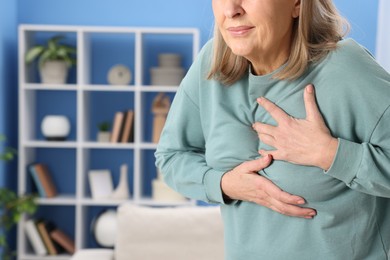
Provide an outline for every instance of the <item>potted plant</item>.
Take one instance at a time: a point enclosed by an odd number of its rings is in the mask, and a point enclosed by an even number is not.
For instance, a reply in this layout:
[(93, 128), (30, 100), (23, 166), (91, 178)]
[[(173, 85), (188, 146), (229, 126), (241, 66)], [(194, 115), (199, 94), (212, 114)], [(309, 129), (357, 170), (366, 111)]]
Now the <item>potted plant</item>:
[(69, 68), (76, 64), (76, 60), (75, 56), (76, 52), (76, 48), (68, 45), (62, 44), (60, 42), (65, 36), (58, 35), (53, 37), (49, 39), (46, 46), (42, 45), (36, 45), (31, 48), (26, 52), (25, 59), (26, 64), (31, 64), (34, 60), (38, 59), (39, 69), (42, 83), (47, 83), (64, 84), (66, 81)]
[[(0, 258), (4, 260), (12, 260), (16, 253), (12, 251), (8, 244), (7, 237), (8, 232), (16, 225), (21, 217), (24, 213), (32, 214), (36, 212), (37, 206), (35, 199), (35, 195), (24, 195), (18, 196), (13, 190), (6, 188), (0, 188), (0, 243), (1, 253)], [(12, 160), (16, 154), (16, 150), (12, 148), (6, 147), (0, 154), (0, 160), (4, 162)], [(5, 137), (0, 135), (0, 141), (4, 141)]]
[(108, 121), (104, 121), (100, 123), (99, 122), (98, 127), (97, 140), (99, 142), (109, 142), (110, 140), (110, 123)]

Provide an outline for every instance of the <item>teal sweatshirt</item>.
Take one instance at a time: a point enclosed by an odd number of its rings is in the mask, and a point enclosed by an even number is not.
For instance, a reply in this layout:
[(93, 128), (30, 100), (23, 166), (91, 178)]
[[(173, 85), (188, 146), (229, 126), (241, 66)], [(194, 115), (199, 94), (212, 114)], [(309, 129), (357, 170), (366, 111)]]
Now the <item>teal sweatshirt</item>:
[[(214, 80), (207, 80), (206, 75), (209, 70), (212, 51), (212, 41), (206, 44), (181, 84), (172, 104), (156, 153), (156, 164), (161, 170), (167, 185), (189, 198), (220, 204), (225, 229), (225, 258), (229, 260), (311, 260), (316, 259), (333, 260), (385, 260), (389, 258), (390, 232), (390, 75), (378, 65), (367, 51), (351, 39), (339, 41), (338, 48), (317, 64), (310, 66), (303, 76), (293, 82), (273, 79), (272, 75), (256, 76), (250, 73), (231, 86), (227, 87)], [(332, 135), (338, 138), (339, 144), (336, 156), (330, 169), (326, 172), (319, 168), (297, 165), (282, 161), (274, 161), (271, 166), (258, 173), (269, 179), (286, 192), (301, 196), (308, 202), (305, 206), (316, 209), (318, 214), (311, 220), (286, 216), (254, 203), (243, 201), (227, 204), (223, 200), (220, 184), (223, 174), (245, 161), (257, 158), (259, 149), (273, 149), (260, 141), (251, 126), (256, 121), (276, 125), (275, 121), (255, 100), (262, 95), (272, 101), (293, 117), (306, 118), (303, 97), (304, 87), (311, 83), (315, 86), (318, 106)]]

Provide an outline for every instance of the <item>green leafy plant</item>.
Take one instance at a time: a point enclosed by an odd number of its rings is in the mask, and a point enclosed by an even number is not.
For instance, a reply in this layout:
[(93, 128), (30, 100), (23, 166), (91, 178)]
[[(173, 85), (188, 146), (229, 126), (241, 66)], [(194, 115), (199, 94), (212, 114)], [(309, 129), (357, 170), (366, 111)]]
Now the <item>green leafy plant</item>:
[(51, 61), (56, 60), (65, 61), (69, 68), (70, 67), (76, 64), (76, 60), (75, 56), (76, 52), (76, 48), (65, 44), (60, 44), (60, 40), (62, 40), (65, 36), (57, 35), (49, 39), (46, 46), (42, 45), (38, 45), (34, 46), (27, 51), (25, 57), (25, 61), (28, 65), (36, 59), (40, 60), (39, 61), (40, 68), (46, 61)]
[(108, 132), (110, 128), (110, 123), (107, 121), (105, 121), (100, 123), (99, 122), (98, 127), (99, 131), (104, 132)]
[[(18, 196), (13, 190), (6, 188), (0, 188), (0, 248), (2, 248), (2, 252), (1, 259), (6, 260), (11, 260), (16, 254), (9, 247), (6, 235), (18, 222), (24, 213), (31, 214), (35, 213), (37, 206), (35, 201), (36, 197), (35, 195), (24, 195)], [(16, 150), (7, 146), (0, 154), (0, 160), (4, 162), (12, 160), (16, 155)], [(5, 141), (5, 137), (0, 134), (0, 140), (1, 142)]]

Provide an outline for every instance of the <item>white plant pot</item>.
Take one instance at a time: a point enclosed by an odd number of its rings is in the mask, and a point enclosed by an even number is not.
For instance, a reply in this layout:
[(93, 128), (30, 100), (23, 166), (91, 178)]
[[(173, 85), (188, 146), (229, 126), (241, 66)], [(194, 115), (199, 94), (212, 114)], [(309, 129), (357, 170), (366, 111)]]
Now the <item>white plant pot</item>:
[(56, 84), (62, 84), (66, 83), (66, 81), (68, 73), (68, 67), (65, 61), (46, 61), (42, 66), (40, 69), (41, 82), (43, 83)]
[(41, 130), (43, 135), (47, 140), (52, 141), (65, 141), (68, 136), (70, 132), (70, 124), (69, 120), (66, 116), (58, 115), (48, 115), (43, 118), (41, 125)]
[(110, 142), (110, 132), (106, 131), (99, 131), (97, 134), (97, 141), (100, 142)]

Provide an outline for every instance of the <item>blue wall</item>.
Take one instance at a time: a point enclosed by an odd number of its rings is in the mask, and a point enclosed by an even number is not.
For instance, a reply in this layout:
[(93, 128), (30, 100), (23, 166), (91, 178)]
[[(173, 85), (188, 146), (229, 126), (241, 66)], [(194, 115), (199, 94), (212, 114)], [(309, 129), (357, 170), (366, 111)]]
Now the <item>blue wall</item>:
[(377, 26), (378, 0), (355, 0), (351, 1), (339, 0), (334, 0), (334, 1), (340, 12), (344, 16), (349, 20), (351, 27), (350, 36), (369, 49), (371, 53), (375, 53), (376, 43)]
[[(16, 147), (17, 143), (17, 58), (17, 8), (16, 1), (0, 1), (0, 134), (5, 134), (8, 138), (7, 146), (8, 145)], [(16, 160), (13, 162), (5, 164), (0, 161), (0, 187), (7, 187), (16, 188)], [(16, 240), (16, 236), (15, 232), (11, 232), (7, 239), (8, 239), (11, 247), (15, 249)], [(4, 146), (1, 142), (0, 146), (1, 152)], [(0, 248), (0, 255), (2, 252), (2, 248)], [(0, 233), (5, 231), (0, 229)]]
[(19, 0), (19, 23), (57, 24), (78, 25), (136, 26), (161, 27), (198, 27), (202, 32), (202, 40), (208, 39), (212, 27), (213, 19), (210, 6), (211, 0), (195, 0), (191, 1), (175, 0), (152, 0), (146, 1), (124, 0), (112, 0), (108, 1), (98, 0), (71, 0), (63, 1), (41, 0)]
[[(0, 134), (6, 135), (8, 140), (6, 144), (16, 147), (17, 129), (17, 28), (17, 6), (15, 1), (1, 1), (0, 4), (0, 82)], [(5, 186), (15, 187), (16, 173), (16, 161), (6, 164), (0, 161), (0, 187)], [(4, 145), (2, 142), (0, 148), (2, 150)]]
[[(108, 1), (100, 0), (71, 0), (63, 1), (41, 0), (18, 0), (18, 23), (88, 25), (129, 26), (190, 27), (198, 27), (201, 31), (202, 44), (207, 40), (212, 33), (213, 16), (211, 6), (211, 0), (195, 0), (191, 1), (175, 0), (152, 0), (146, 1), (124, 0), (112, 0)], [(350, 20), (352, 27), (351, 36), (367, 47), (370, 51), (375, 52), (375, 47), (376, 27), (378, 0), (356, 0), (352, 1), (338, 0), (334, 0), (340, 12)]]

